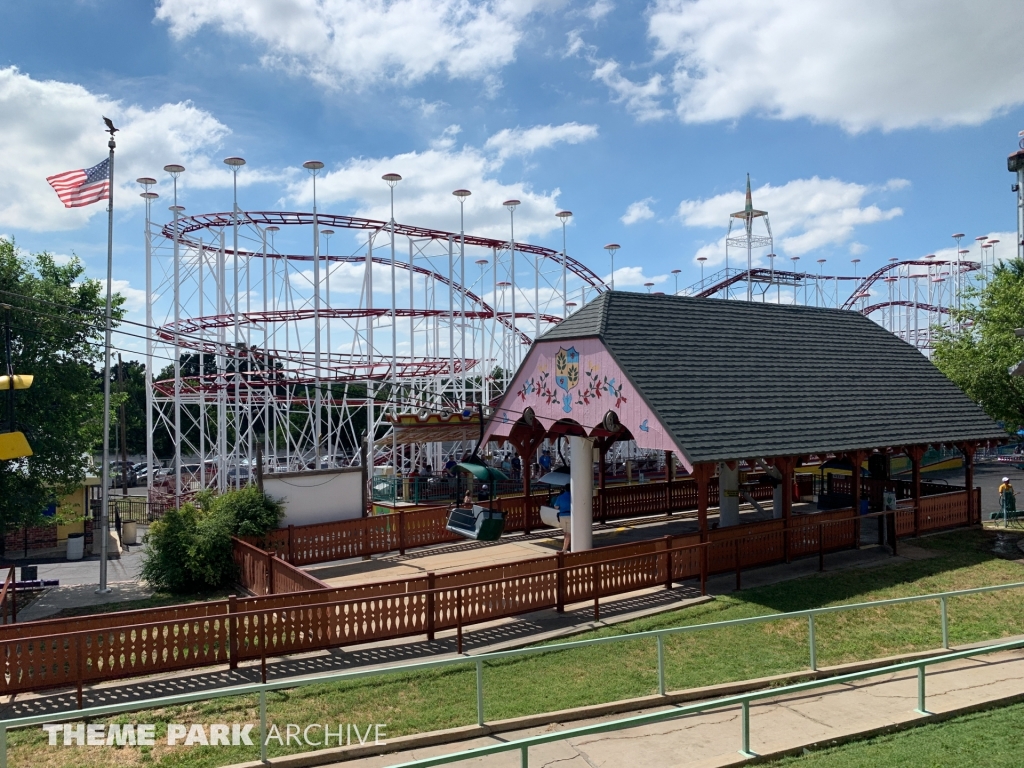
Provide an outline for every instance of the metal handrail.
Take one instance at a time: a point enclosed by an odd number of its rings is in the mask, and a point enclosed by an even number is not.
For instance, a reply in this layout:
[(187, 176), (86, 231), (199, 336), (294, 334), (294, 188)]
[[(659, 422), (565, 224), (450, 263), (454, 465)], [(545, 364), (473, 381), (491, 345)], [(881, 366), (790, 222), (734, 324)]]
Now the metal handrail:
[[(1024, 588), (1024, 581), (1006, 584), (818, 608), (612, 636), (411, 663), (244, 685), (133, 702), (125, 702), (57, 713), (51, 713), (0, 720), (0, 768), (7, 768), (7, 733), (8, 729), (171, 706), (232, 696), (258, 694), (260, 698), (261, 735), (261, 759), (266, 760), (266, 737), (267, 729), (266, 692), (390, 674), (406, 673), (461, 664), (474, 664), (476, 669), (477, 725), (484, 725), (483, 662), (524, 655), (558, 652), (587, 646), (654, 638), (658, 645), (658, 688), (661, 695), (665, 695), (664, 637), (668, 635), (722, 628), (762, 622), (808, 617), (811, 670), (817, 670), (814, 616), (822, 614), (932, 600), (940, 601), (943, 647), (948, 649), (948, 599), (953, 597)], [(916, 667), (991, 652), (979, 648), (929, 659), (887, 666), (879, 669), (730, 697), (712, 702), (672, 710), (672, 716), (763, 698)], [(580, 728), (559, 733), (500, 745), (503, 751), (514, 743), (524, 747), (582, 734)], [(406, 764), (402, 768), (420, 768), (492, 753), (471, 750), (465, 757), (446, 756), (441, 762), (417, 762)], [(668, 717), (664, 712), (616, 722), (620, 728), (651, 721), (642, 718)], [(1024, 641), (986, 647), (995, 650), (1024, 647)], [(923, 711), (923, 670), (919, 675), (919, 705)], [(744, 728), (748, 738), (747, 708), (744, 704)]]
[(529, 767), (528, 747), (574, 738), (657, 723), (707, 711), (740, 705), (742, 710), (740, 754), (747, 757), (757, 756), (750, 749), (750, 717), (749, 706), (752, 701), (778, 697), (904, 671), (916, 669), (918, 674), (918, 706), (915, 711), (923, 715), (930, 715), (926, 708), (925, 669), (929, 666), (999, 652), (1024, 648), (1024, 639), (946, 654), (932, 658), (894, 664), (881, 668), (856, 672), (825, 679), (802, 682), (778, 688), (773, 688), (677, 707), (670, 710), (647, 713), (633, 717), (519, 739), (444, 755), (395, 764), (389, 768), (427, 768), (509, 751), (520, 751), (522, 768)]

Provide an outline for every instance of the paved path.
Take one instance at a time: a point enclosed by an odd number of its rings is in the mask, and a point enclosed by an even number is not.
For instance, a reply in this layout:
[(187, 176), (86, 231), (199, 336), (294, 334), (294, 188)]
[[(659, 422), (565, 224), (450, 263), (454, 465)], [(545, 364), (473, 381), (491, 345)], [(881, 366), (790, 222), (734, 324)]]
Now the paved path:
[(74, 561), (63, 559), (36, 560), (39, 579), (58, 579), (61, 586), (48, 589), (38, 596), (24, 609), (18, 611), (18, 621), (32, 621), (48, 618), (67, 608), (77, 608), (142, 599), (151, 595), (153, 591), (139, 581), (142, 565), (142, 546), (133, 546), (119, 558), (108, 560), (108, 583), (112, 592), (104, 595), (97, 594), (100, 561), (98, 557)]
[[(921, 721), (924, 717), (917, 713), (917, 672), (882, 675), (852, 684), (830, 686), (810, 692), (757, 702), (750, 706), (750, 747), (755, 754), (771, 755)], [(690, 768), (736, 765), (746, 761), (740, 753), (741, 715), (739, 706), (642, 727), (581, 737), (531, 748), (529, 755), (530, 768), (597, 768), (627, 766), (631, 768), (666, 768), (685, 765)], [(1024, 697), (1024, 652), (1007, 652), (930, 667), (927, 679), (927, 708), (939, 716), (1011, 697)], [(544, 726), (477, 738), (454, 744), (420, 748), (374, 757), (329, 764), (342, 768), (381, 768), (413, 760), (636, 715), (640, 711), (568, 723), (553, 722)], [(467, 768), (513, 768), (521, 765), (518, 751), (456, 763)]]

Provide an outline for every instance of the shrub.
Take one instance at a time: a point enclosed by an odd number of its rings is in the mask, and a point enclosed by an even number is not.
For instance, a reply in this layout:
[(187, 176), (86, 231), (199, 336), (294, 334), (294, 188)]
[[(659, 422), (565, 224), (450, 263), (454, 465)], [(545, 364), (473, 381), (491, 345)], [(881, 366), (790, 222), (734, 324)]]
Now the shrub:
[(282, 503), (261, 494), (257, 488), (251, 486), (218, 496), (208, 493), (200, 494), (195, 504), (186, 503), (179, 509), (169, 509), (162, 519), (153, 524), (146, 539), (147, 548), (141, 577), (154, 588), (180, 594), (194, 594), (229, 585), (237, 576), (237, 569), (232, 556), (232, 535), (261, 536), (276, 527), (282, 513)]
[(232, 518), (234, 536), (245, 536), (262, 537), (272, 530), (276, 529), (283, 514), (283, 504), (261, 492), (256, 486), (250, 485), (237, 490), (231, 490), (219, 496), (212, 497), (209, 503), (211, 507), (224, 512)]
[(221, 514), (186, 503), (179, 509), (168, 510), (162, 519), (152, 525), (146, 540), (148, 546), (142, 572), (142, 578), (155, 588), (181, 594), (201, 592), (229, 584), (236, 577), (236, 567), (233, 561), (230, 520)]

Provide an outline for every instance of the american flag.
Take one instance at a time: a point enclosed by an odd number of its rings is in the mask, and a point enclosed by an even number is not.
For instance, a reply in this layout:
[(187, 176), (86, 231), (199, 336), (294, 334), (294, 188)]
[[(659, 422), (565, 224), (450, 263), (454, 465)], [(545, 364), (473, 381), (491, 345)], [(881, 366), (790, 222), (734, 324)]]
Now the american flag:
[(67, 208), (82, 207), (109, 198), (109, 158), (104, 160), (99, 164), (87, 169), (74, 170), (48, 177), (47, 180)]

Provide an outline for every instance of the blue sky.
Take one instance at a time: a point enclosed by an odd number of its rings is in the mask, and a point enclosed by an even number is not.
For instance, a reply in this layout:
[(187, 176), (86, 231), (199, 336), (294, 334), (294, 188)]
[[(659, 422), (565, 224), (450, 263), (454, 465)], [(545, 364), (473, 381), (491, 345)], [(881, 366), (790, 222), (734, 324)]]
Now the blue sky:
[(230, 176), (220, 161), (231, 154), (246, 157), (239, 203), (249, 210), (309, 210), (311, 194), (300, 163), (314, 157), (328, 164), (319, 188), (322, 212), (384, 217), (388, 193), (380, 172), (394, 171), (406, 178), (396, 191), (396, 218), (402, 222), (457, 230), (458, 208), (451, 189), (468, 186), (467, 231), (507, 237), (503, 198), (518, 197), (517, 238), (561, 248), (557, 209), (571, 209), (568, 252), (603, 276), (609, 272), (604, 243), (619, 242), (617, 286), (640, 290), (648, 280), (671, 291), (670, 269), (681, 269), (680, 287), (699, 279), (698, 254), (718, 263), (729, 211), (740, 207), (745, 175), (750, 173), (757, 207), (769, 210), (780, 256), (827, 260), (847, 275), (856, 256), (861, 274), (893, 257), (911, 258), (951, 247), (950, 233), (1003, 234), (1001, 257), (1011, 253), (1016, 210), (1005, 162), (1024, 123), (1024, 62), (1009, 31), (1022, 26), (1024, 5), (1010, 2), (837, 3), (736, 0), (656, 0), (648, 4), (613, 2), (470, 2), (459, 0), (159, 0), (38, 0), (0, 5), (0, 230), (26, 249), (82, 256), (92, 277), (103, 276), (106, 236), (102, 205), (66, 211), (44, 181), (47, 175), (98, 163), (105, 155), (102, 113), (120, 124), (115, 276), (138, 310), (142, 301), (142, 212), (134, 177), (157, 176), (161, 219), (170, 193), (163, 164), (182, 162), (181, 201), (190, 212), (230, 210)]

